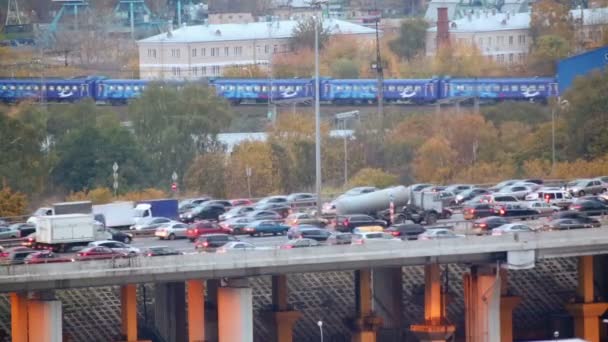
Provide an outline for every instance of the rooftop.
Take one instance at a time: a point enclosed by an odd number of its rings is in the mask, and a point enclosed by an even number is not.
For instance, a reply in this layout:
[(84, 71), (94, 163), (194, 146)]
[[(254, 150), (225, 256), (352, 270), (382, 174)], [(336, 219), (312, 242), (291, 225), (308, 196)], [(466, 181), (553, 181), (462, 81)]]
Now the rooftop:
[[(517, 13), (513, 14), (507, 13), (493, 13), (489, 11), (482, 12), (477, 12), (461, 19), (450, 21), (449, 32), (475, 32), (494, 31), (520, 29), (527, 29), (530, 25), (530, 13)], [(435, 32), (437, 31), (437, 27), (428, 28), (428, 31)]]
[[(292, 36), (292, 33), (298, 22), (294, 20), (283, 20), (285, 21), (259, 22), (239, 24), (215, 24), (191, 26), (187, 26), (176, 29), (169, 33), (164, 33), (157, 35), (138, 41), (138, 43), (150, 43), (163, 42), (167, 43), (176, 42), (182, 43), (242, 40), (266, 39), (270, 37), (275, 38), (288, 38)], [(332, 19), (324, 19), (323, 24), (324, 28), (329, 28), (331, 34), (374, 34), (376, 30), (342, 20)]]

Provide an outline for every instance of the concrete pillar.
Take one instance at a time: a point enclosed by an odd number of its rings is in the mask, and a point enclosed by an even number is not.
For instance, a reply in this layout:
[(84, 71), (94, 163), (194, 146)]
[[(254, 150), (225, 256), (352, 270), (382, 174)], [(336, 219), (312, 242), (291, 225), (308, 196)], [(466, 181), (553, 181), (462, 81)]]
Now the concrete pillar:
[(272, 297), (273, 311), (266, 314), (266, 317), (272, 326), (272, 331), (271, 340), (277, 342), (292, 342), (293, 338), (293, 327), (298, 319), (301, 317), (301, 313), (297, 311), (291, 310), (288, 304), (288, 292), (287, 275), (277, 275), (272, 277)]
[(372, 288), (372, 273), (370, 269), (355, 270), (355, 287), (356, 309), (356, 315), (353, 321), (353, 327), (352, 342), (376, 342), (376, 332), (382, 325), (382, 319), (373, 313), (372, 304), (373, 299)]
[(465, 310), (466, 341), (471, 342), (501, 341), (500, 310), (500, 306), (501, 282), (494, 268), (473, 266), (470, 273), (464, 274)]
[(60, 301), (54, 299), (50, 300), (44, 299), (30, 299), (27, 305), (29, 328), (29, 341), (44, 342), (57, 342), (62, 341), (63, 337), (62, 332), (62, 306)]
[(122, 327), (122, 333), (127, 342), (133, 342), (138, 340), (137, 335), (137, 309), (136, 284), (129, 284), (121, 286), (121, 305)]
[(581, 256), (578, 260), (578, 272), (577, 303), (567, 304), (566, 309), (574, 318), (574, 332), (575, 336), (590, 342), (600, 342), (600, 321), (599, 317), (608, 309), (608, 303), (604, 302), (595, 302), (595, 295), (594, 282), (595, 278), (594, 269), (594, 256)]
[(501, 294), (500, 303), (500, 318), (501, 338), (501, 342), (509, 342), (513, 341), (513, 311), (521, 301), (521, 297), (510, 295), (508, 289), (508, 270), (504, 269), (500, 269), (500, 274), (501, 286), (500, 290)]
[(243, 342), (253, 342), (253, 313), (252, 290), (249, 286), (246, 279), (230, 279), (226, 285), (218, 289), (218, 324), (219, 342), (232, 342), (236, 341)]
[(167, 341), (186, 342), (186, 319), (185, 314), (186, 310), (185, 291), (185, 284), (182, 282), (172, 282), (170, 283), (155, 283), (155, 305), (154, 307), (155, 313), (154, 317), (155, 321), (155, 327), (163, 339)]
[(186, 282), (187, 290), (188, 326), (188, 342), (201, 342), (205, 341), (205, 297), (204, 293), (205, 289), (205, 283), (201, 280), (189, 280)]
[(10, 293), (11, 309), (11, 333), (13, 342), (28, 342), (28, 326), (27, 293)]
[(206, 281), (205, 320), (205, 336), (206, 340), (211, 342), (215, 342), (219, 340), (218, 325), (218, 292), (220, 281), (216, 279), (210, 279)]
[(438, 342), (447, 340), (455, 333), (455, 326), (446, 324), (445, 313), (445, 303), (446, 299), (441, 290), (441, 270), (438, 263), (425, 265), (425, 299), (424, 303), (425, 307), (425, 324), (411, 325), (410, 330), (423, 342), (429, 341)]
[(374, 310), (382, 320), (383, 325), (379, 330), (377, 336), (380, 341), (402, 341), (404, 329), (403, 308), (402, 267), (388, 267), (386, 268), (373, 268), (373, 292)]

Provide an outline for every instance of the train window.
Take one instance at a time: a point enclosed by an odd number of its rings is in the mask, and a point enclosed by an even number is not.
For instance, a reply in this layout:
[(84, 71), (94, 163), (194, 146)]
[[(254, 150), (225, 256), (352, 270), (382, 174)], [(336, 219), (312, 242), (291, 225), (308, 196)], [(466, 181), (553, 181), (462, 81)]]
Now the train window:
[(131, 91), (131, 86), (126, 86), (126, 88), (125, 88), (127, 91)]
[(421, 91), (422, 87), (421, 89), (421, 86), (418, 85), (414, 87), (414, 90), (417, 91)]
[(39, 90), (39, 87), (37, 86), (33, 86), (33, 89), (37, 91)]
[(377, 90), (377, 86), (373, 85), (370, 87), (370, 89), (372, 92), (376, 92)]
[(296, 91), (300, 91), (304, 88), (302, 86), (296, 86)]
[(285, 90), (285, 86), (279, 86), (279, 91), (284, 91)]
[(122, 86), (117, 86), (117, 88), (119, 91), (123, 91), (124, 87)]
[(247, 86), (246, 85), (245, 90), (249, 92), (252, 91), (252, 86)]
[(512, 85), (511, 87), (511, 91), (518, 91), (518, 86), (516, 85)]
[(135, 86), (134, 85), (133, 90), (137, 92), (138, 90), (139, 92), (139, 86)]
[(18, 90), (22, 90), (25, 88), (22, 86), (18, 86), (17, 88)]
[(509, 86), (507, 85), (503, 85), (502, 87), (502, 91), (509, 91)]
[(528, 88), (528, 86), (526, 85), (521, 85), (521, 89), (522, 91), (526, 91)]
[(470, 85), (468, 85), (464, 88), (468, 91), (472, 91), (473, 89), (474, 88)]
[(370, 90), (369, 87), (370, 86), (362, 86), (362, 91), (367, 92)]
[(498, 85), (492, 85), (492, 90), (496, 92), (499, 92), (500, 90), (500, 86)]
[(412, 86), (407, 85), (409, 86), (405, 86), (404, 90), (407, 92), (411, 92), (413, 88), (412, 87)]
[(388, 90), (391, 91), (395, 91), (395, 86), (391, 86), (393, 85), (389, 86), (388, 85)]
[(277, 88), (276, 86), (272, 86), (271, 89), (272, 92), (276, 92)]
[(58, 91), (62, 91), (63, 90), (62, 85), (61, 87), (60, 85), (56, 87), (57, 92)]
[(142, 91), (146, 89), (146, 86), (141, 86)]
[(244, 87), (239, 85), (238, 87), (237, 85), (237, 91), (243, 91)]
[(336, 91), (342, 91), (342, 86), (337, 85), (336, 87)]
[(26, 90), (31, 90), (31, 86), (28, 85), (26, 86), (25, 87)]
[(76, 90), (75, 91), (79, 88), (78, 87), (74, 85), (73, 87), (72, 85), (72, 90)]
[(397, 86), (397, 91), (403, 91), (404, 87), (402, 86)]
[(464, 85), (456, 85), (456, 90), (461, 91), (463, 91), (465, 89)]
[(113, 86), (109, 86), (109, 90), (112, 91), (113, 91), (115, 87)]
[(49, 90), (52, 91), (56, 90), (55, 89), (55, 87), (53, 86), (49, 86)]
[(344, 87), (345, 89), (345, 91), (351, 91), (352, 90), (352, 86), (348, 85)]
[(528, 88), (528, 90), (532, 91), (536, 91), (536, 86), (534, 85), (530, 85)]
[(3, 90), (6, 90), (7, 88), (8, 87), (4, 85), (0, 88)]
[(356, 85), (354, 85), (353, 88), (353, 90), (358, 92), (359, 90), (360, 92), (360, 86)]
[(539, 91), (545, 91), (546, 89), (545, 85), (539, 85), (538, 88)]
[(46, 91), (46, 87), (47, 89), (46, 85), (43, 85), (42, 88), (43, 91)]
[(262, 86), (261, 90), (262, 88), (262, 92), (267, 92), (268, 88), (267, 86)]

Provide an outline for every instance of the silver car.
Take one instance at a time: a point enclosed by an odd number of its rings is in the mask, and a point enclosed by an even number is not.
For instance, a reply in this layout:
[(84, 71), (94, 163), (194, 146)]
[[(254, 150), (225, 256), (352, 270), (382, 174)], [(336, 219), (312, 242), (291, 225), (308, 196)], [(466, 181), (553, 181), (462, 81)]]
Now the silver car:
[(516, 197), (518, 199), (524, 199), (526, 195), (534, 191), (534, 189), (533, 188), (526, 185), (510, 185), (512, 186), (507, 186), (500, 189), (496, 194), (497, 195), (508, 195)]
[(12, 229), (9, 227), (2, 226), (4, 227), (0, 227), (0, 239), (15, 239), (20, 237), (20, 231)]
[(465, 235), (453, 233), (455, 232), (450, 229), (446, 228), (429, 228), (423, 233), (418, 236), (418, 240), (442, 239), (447, 238), (464, 238)]
[(543, 201), (530, 201), (532, 202), (528, 202), (528, 207), (532, 209), (537, 211), (541, 216), (549, 216), (556, 212), (560, 211), (561, 208), (559, 207)]
[(105, 247), (113, 250), (119, 252), (131, 255), (135, 255), (140, 253), (140, 249), (126, 244), (121, 242), (110, 240), (103, 241), (97, 241), (89, 243), (88, 247)]
[(155, 236), (162, 240), (165, 239), (173, 240), (177, 238), (186, 238), (186, 232), (188, 228), (187, 224), (176, 222), (169, 222), (171, 223), (164, 224), (158, 227), (155, 232)]
[(571, 193), (572, 195), (581, 197), (590, 194), (599, 194), (605, 192), (608, 186), (598, 179), (579, 179), (566, 184), (565, 189)]

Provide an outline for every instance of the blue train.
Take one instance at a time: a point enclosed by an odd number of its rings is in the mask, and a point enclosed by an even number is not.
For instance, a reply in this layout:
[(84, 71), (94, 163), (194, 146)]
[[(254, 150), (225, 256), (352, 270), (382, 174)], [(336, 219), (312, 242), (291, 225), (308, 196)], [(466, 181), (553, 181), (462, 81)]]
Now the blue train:
[[(386, 79), (383, 84), (383, 100), (388, 103), (421, 104), (434, 103), (441, 100), (475, 98), (494, 101), (511, 100), (521, 100), (546, 102), (548, 98), (559, 96), (559, 91), (556, 79), (549, 77), (533, 77), (529, 78), (439, 78), (417, 79)], [(86, 98), (90, 98), (101, 104), (124, 104), (133, 99), (139, 97), (146, 88), (155, 81), (132, 79), (109, 79), (101, 77), (84, 77), (68, 79), (0, 79), (0, 101), (10, 103), (31, 99), (53, 102), (74, 102)], [(270, 101), (313, 99), (315, 92), (315, 79), (238, 79), (218, 78), (207, 80), (208, 84), (214, 87), (218, 95), (235, 104), (246, 102), (251, 103), (264, 103)], [(338, 104), (356, 104), (375, 103), (377, 96), (377, 79), (340, 79), (322, 78), (320, 82), (320, 100), (325, 103)], [(180, 88), (185, 82), (172, 81), (166, 82)]]

